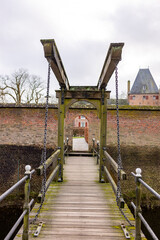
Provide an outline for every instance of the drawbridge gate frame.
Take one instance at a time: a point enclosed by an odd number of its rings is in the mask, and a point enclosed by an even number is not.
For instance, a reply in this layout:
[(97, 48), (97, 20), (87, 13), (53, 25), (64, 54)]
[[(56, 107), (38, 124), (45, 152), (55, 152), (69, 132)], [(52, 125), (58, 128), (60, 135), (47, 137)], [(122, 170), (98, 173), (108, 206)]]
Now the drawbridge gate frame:
[(51, 68), (56, 77), (58, 81), (61, 89), (56, 91), (56, 96), (58, 99), (58, 146), (60, 149), (59, 157), (60, 163), (60, 173), (61, 181), (63, 181), (63, 162), (64, 148), (63, 150), (64, 142), (64, 121), (66, 114), (66, 112), (69, 108), (74, 102), (83, 100), (89, 102), (95, 106), (97, 110), (98, 116), (100, 120), (100, 155), (99, 178), (100, 183), (103, 175), (103, 164), (104, 152), (103, 150), (106, 145), (107, 116), (107, 100), (110, 96), (110, 91), (106, 91), (106, 87), (117, 65), (121, 59), (122, 49), (125, 43), (111, 43), (103, 66), (98, 82), (97, 86), (70, 86), (63, 64), (54, 39), (49, 39), (45, 40), (41, 40), (44, 50), (44, 55), (45, 57), (51, 65)]

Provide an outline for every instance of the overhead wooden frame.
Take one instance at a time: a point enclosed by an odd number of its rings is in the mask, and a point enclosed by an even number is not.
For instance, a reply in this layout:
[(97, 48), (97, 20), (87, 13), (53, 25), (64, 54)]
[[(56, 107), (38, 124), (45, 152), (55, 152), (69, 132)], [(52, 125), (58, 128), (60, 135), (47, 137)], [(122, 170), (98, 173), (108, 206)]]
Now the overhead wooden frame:
[(46, 40), (41, 40), (42, 46), (43, 44), (45, 58), (47, 58), (47, 60), (51, 62), (51, 67), (59, 83), (60, 87), (64, 87), (65, 89), (69, 90), (70, 86), (69, 87), (69, 83), (64, 67), (59, 53), (54, 39), (48, 39)]
[(97, 86), (98, 90), (99, 90), (106, 87), (117, 65), (121, 59), (122, 47), (123, 49), (124, 43), (111, 43), (105, 60), (100, 76)]
[[(101, 99), (102, 97), (102, 92), (97, 89), (97, 87), (93, 86), (72, 86), (71, 85), (70, 90), (64, 92), (64, 98), (68, 99), (72, 98), (73, 99)], [(105, 91), (105, 96), (108, 100), (110, 97), (110, 91)], [(56, 90), (56, 97), (59, 98), (60, 96), (60, 92), (61, 92), (60, 90)]]

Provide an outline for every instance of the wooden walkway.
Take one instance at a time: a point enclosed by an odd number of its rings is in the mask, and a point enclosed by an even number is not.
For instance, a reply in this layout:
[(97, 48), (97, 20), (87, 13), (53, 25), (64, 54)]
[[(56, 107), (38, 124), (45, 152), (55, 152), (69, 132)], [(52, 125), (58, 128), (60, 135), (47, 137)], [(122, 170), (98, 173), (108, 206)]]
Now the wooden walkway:
[(73, 151), (88, 151), (88, 144), (85, 139), (84, 137), (80, 138), (72, 138), (73, 143), (72, 147), (73, 145)]
[[(123, 222), (128, 229), (133, 237), (132, 232), (135, 229), (129, 225), (119, 211), (116, 205), (115, 197), (111, 188), (110, 184), (98, 182), (98, 167), (95, 160), (91, 157), (68, 157), (66, 160), (66, 164), (64, 167), (64, 182), (51, 185), (47, 193), (45, 203), (37, 221), (44, 221), (45, 223), (37, 239), (45, 239), (49, 240), (53, 239), (62, 240), (98, 240), (102, 239), (109, 240), (121, 240), (126, 239), (120, 226)], [(35, 239), (32, 235), (37, 226), (35, 225), (31, 225), (30, 230), (30, 239)], [(133, 217), (127, 207), (123, 210), (132, 222)], [(38, 208), (37, 203), (31, 213), (31, 219), (34, 215)], [(21, 239), (21, 230), (15, 239)]]

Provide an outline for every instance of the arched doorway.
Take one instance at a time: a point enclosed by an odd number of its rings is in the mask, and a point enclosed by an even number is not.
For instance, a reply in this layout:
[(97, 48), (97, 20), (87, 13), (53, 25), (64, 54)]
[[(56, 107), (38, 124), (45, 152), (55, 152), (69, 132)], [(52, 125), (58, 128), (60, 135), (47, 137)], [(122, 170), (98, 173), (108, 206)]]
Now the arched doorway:
[(73, 134), (72, 141), (72, 150), (75, 151), (88, 151), (88, 134), (89, 126), (89, 122), (85, 116), (83, 115), (78, 115), (74, 120)]

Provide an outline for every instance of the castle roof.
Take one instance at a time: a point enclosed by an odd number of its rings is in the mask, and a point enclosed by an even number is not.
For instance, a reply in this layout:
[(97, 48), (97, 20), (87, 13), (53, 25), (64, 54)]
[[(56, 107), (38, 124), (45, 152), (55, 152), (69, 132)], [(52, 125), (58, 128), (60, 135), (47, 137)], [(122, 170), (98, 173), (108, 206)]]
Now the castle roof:
[(139, 69), (139, 71), (137, 75), (133, 85), (131, 89), (130, 94), (135, 94), (152, 93), (159, 93), (158, 88), (153, 78), (149, 69)]

